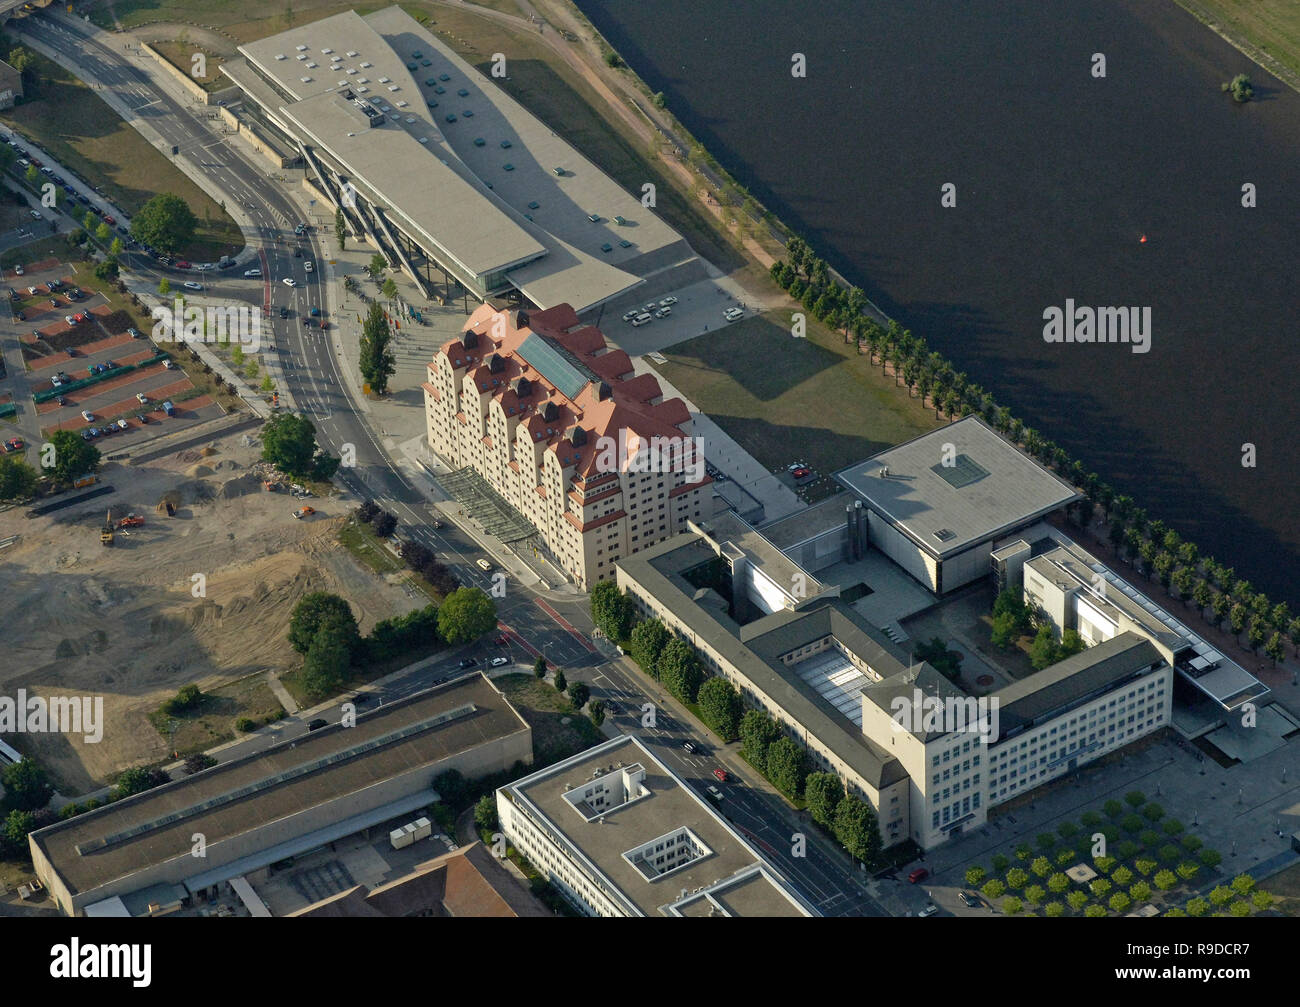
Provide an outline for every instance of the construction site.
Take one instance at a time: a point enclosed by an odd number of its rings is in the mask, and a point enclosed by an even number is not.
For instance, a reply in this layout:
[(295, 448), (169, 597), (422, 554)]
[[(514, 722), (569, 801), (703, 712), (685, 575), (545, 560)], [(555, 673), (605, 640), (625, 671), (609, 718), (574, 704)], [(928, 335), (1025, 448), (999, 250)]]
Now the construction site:
[[(418, 605), (399, 584), (359, 565), (338, 542), (337, 531), (352, 505), (333, 498), (310, 498), (261, 463), (256, 431), (244, 431), (144, 461), (105, 463), (98, 474), (101, 495), (41, 516), (14, 507), (0, 513), (0, 589), (6, 600), (6, 660), (0, 668), (0, 694), (104, 697), (103, 741), (87, 745), (79, 735), (23, 734), (10, 739), (21, 752), (40, 760), (61, 793), (70, 796), (94, 791), (124, 767), (163, 760), (172, 755), (169, 740), (147, 719), (182, 686), (193, 682), (207, 693), (240, 679), (251, 681), (298, 667), (301, 660), (286, 641), (293, 606), (306, 592), (334, 591), (349, 601), (363, 633), (379, 620), (410, 611)], [(230, 723), (244, 713), (235, 703), (230, 711)]]

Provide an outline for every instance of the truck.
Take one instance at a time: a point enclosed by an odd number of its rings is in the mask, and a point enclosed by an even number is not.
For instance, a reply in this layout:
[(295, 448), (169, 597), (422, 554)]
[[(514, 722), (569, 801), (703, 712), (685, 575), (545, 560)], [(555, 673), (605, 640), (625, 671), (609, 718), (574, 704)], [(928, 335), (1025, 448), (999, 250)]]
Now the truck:
[(86, 474), (79, 477), (73, 481), (73, 488), (81, 488), (92, 485), (97, 482), (97, 476), (90, 474)]
[(163, 402), (161, 407), (168, 417), (173, 417), (175, 414), (175, 408), (173, 404), (169, 399)]
[(117, 521), (117, 529), (140, 527), (145, 524), (145, 519), (141, 516), (131, 513)]

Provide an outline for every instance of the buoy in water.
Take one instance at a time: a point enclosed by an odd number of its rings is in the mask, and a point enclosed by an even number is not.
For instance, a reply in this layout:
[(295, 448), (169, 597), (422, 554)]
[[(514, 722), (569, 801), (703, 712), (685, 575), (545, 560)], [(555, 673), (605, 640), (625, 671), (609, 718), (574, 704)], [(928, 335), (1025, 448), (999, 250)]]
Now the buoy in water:
[(1147, 241), (1147, 237), (1145, 234), (1140, 237), (1140, 243), (1146, 243)]

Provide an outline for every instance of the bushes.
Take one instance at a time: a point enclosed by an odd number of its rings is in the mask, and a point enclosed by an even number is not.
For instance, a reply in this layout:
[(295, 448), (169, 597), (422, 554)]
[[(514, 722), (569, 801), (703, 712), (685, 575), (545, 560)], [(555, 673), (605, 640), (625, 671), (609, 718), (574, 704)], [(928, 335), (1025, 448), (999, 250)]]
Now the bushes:
[(198, 686), (194, 684), (187, 684), (179, 689), (176, 696), (166, 702), (163, 706), (163, 711), (172, 716), (181, 716), (194, 710), (200, 703), (202, 699), (202, 694)]
[(255, 730), (257, 725), (251, 718), (245, 717), (239, 717), (235, 722), (235, 730), (242, 733), (250, 733)]
[(371, 661), (384, 661), (418, 648), (431, 648), (439, 642), (438, 627), (438, 610), (436, 605), (430, 604), (424, 608), (378, 622), (365, 640), (365, 654)]

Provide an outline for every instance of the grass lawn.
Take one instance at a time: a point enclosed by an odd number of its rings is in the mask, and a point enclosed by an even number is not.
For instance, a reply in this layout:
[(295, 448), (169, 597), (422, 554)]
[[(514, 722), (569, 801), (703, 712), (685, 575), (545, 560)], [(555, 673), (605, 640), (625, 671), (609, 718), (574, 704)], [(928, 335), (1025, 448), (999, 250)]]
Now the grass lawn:
[(158, 192), (174, 193), (185, 200), (199, 221), (194, 241), (181, 252), (193, 261), (214, 261), (222, 254), (233, 254), (245, 244), (237, 226), (214, 201), (122, 119), (90, 89), (60, 67), (42, 57), (36, 57), (40, 82), (35, 98), (0, 115), (0, 121), (34, 139), (62, 163), (94, 185), (102, 186), (105, 196), (133, 215)]
[(248, 717), (260, 726), (282, 715), (283, 708), (266, 682), (264, 674), (259, 673), (236, 680), (204, 694), (195, 711), (173, 718), (160, 709), (149, 715), (149, 720), (163, 738), (169, 738), (168, 725), (174, 721), (176, 729), (172, 739), (172, 748), (183, 756), (205, 750), (236, 737), (235, 722), (239, 717)]
[(665, 377), (769, 470), (781, 470), (794, 461), (804, 461), (823, 475), (941, 425), (930, 411), (884, 376), (838, 334), (810, 321), (807, 339), (791, 338), (786, 313), (768, 312), (702, 335), (665, 351), (670, 363), (656, 366)]
[[(225, 89), (230, 86), (230, 80), (219, 72), (221, 54), (191, 42), (175, 40), (150, 43), (152, 47), (171, 64), (180, 70), (206, 91), (213, 92)], [(206, 75), (195, 77), (192, 71), (193, 65), (192, 61), (194, 53), (202, 53), (206, 60)]]
[(1300, 73), (1300, 5), (1293, 0), (1196, 0), (1197, 4), (1214, 15), (1220, 28), (1229, 35), (1253, 43), (1295, 72)]
[(550, 764), (602, 741), (604, 737), (586, 715), (575, 712), (569, 700), (547, 682), (537, 679), (534, 675), (520, 673), (493, 679), (493, 683), (519, 711), (532, 728), (535, 765), (539, 767)]

